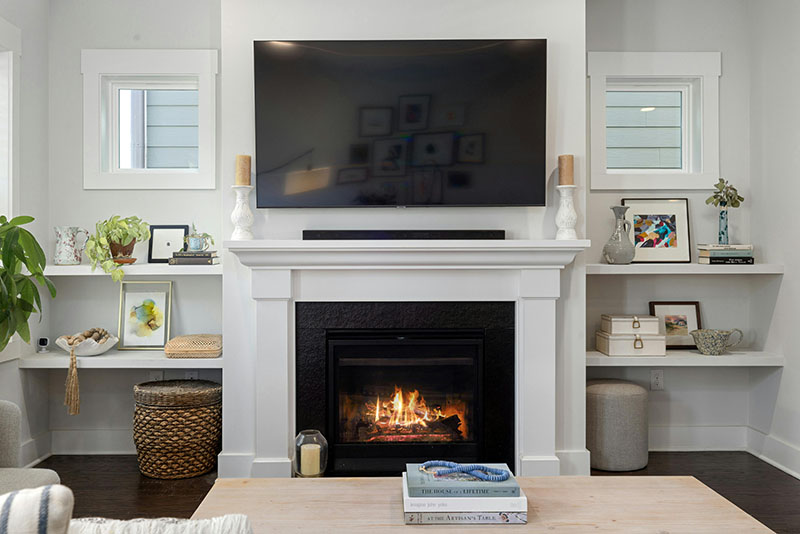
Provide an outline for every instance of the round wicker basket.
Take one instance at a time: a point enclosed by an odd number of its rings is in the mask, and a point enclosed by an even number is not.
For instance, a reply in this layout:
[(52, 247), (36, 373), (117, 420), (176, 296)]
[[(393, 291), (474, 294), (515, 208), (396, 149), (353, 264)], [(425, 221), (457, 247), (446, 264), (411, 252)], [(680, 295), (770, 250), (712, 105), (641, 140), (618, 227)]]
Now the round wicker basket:
[(138, 463), (141, 473), (152, 478), (173, 479), (194, 477), (211, 471), (215, 466), (221, 440), (221, 385), (215, 382), (199, 380), (167, 380), (142, 383), (134, 386), (135, 409), (134, 414), (134, 442), (136, 446)]

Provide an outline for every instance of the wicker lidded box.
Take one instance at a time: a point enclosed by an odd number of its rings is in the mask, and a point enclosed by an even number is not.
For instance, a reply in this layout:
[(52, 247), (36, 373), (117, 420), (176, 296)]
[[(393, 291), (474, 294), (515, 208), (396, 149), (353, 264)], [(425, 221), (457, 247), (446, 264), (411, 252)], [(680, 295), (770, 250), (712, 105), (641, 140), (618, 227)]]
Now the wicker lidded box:
[(193, 477), (209, 472), (214, 468), (221, 443), (222, 416), (221, 411), (221, 385), (215, 382), (202, 380), (167, 380), (141, 383), (134, 386), (134, 396), (135, 404), (133, 434), (140, 471), (146, 476), (162, 479), (173, 479)]
[(165, 353), (167, 358), (216, 358), (220, 356), (222, 352), (222, 335), (200, 334), (190, 335), (178, 336), (168, 341), (165, 347)]

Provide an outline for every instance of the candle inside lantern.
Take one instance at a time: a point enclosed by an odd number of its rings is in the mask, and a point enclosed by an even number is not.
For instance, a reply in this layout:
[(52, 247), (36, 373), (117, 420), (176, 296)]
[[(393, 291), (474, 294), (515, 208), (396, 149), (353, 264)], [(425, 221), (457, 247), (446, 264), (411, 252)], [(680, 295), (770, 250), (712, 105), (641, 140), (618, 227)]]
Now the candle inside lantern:
[(247, 186), (251, 185), (251, 156), (247, 155), (236, 155), (236, 162), (235, 185), (242, 185)]
[(559, 180), (559, 185), (574, 185), (574, 156), (570, 154), (568, 155), (560, 155), (558, 158)]
[(321, 445), (314, 443), (308, 443), (300, 445), (300, 474), (303, 476), (315, 476), (320, 474), (321, 468), (321, 464), (320, 460), (321, 454)]

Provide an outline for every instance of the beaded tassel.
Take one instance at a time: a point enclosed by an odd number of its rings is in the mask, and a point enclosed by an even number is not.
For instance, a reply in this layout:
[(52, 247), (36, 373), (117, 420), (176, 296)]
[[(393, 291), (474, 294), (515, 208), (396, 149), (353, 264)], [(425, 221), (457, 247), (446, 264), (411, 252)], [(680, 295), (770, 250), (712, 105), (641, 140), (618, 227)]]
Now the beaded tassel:
[(77, 362), (74, 348), (72, 348), (70, 352), (70, 365), (68, 371), (66, 382), (66, 387), (64, 405), (68, 407), (68, 411), (69, 415), (78, 415), (80, 411), (80, 402), (79, 385), (77, 373)]

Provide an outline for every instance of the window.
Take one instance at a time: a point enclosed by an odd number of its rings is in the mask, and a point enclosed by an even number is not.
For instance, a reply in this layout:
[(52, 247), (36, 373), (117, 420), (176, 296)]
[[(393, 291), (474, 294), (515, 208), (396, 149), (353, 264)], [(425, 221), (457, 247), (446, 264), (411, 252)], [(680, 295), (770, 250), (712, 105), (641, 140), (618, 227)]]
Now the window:
[(601, 52), (589, 54), (591, 113), (591, 189), (707, 189), (718, 177), (718, 83), (720, 55), (715, 53), (620, 53)]
[(82, 56), (84, 79), (84, 189), (212, 189), (216, 187), (215, 164), (215, 97), (216, 51), (196, 50), (84, 50)]

